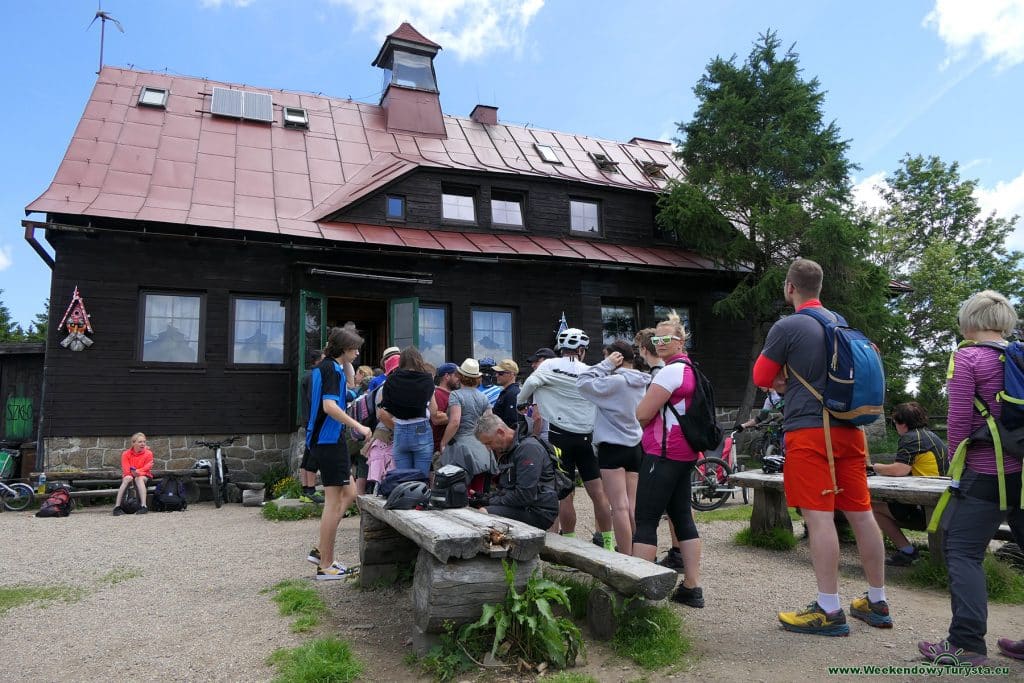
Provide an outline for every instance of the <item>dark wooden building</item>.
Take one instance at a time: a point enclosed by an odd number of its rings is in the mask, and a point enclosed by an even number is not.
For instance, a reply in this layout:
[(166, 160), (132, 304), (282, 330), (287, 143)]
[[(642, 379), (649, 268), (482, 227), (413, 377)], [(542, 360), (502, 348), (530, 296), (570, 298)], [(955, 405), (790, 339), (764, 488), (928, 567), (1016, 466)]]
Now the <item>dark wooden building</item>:
[[(689, 318), (694, 353), (716, 384), (720, 404), (738, 404), (745, 379), (747, 325), (714, 317), (710, 308), (734, 285), (731, 275), (658, 233), (654, 221), (657, 197), (669, 178), (680, 174), (668, 143), (634, 138), (628, 144), (501, 123), (494, 107), (477, 106), (468, 118), (442, 115), (433, 63), (439, 47), (404, 23), (385, 43), (373, 64), (389, 71), (390, 82), (379, 105), (116, 68), (104, 68), (51, 187), (27, 207), (26, 238), (33, 244), (42, 230), (55, 251), (41, 431), (50, 461), (100, 462), (137, 429), (157, 437), (157, 456), (173, 466), (197, 455), (186, 446), (194, 436), (237, 433), (249, 435), (249, 445), (235, 450), (236, 465), (258, 475), (289, 447), (296, 424), (298, 384), (309, 352), (322, 346), (328, 327), (352, 321), (365, 333), (364, 362), (376, 366), (383, 347), (416, 343), (432, 363), (481, 356), (522, 360), (539, 346), (550, 346), (561, 314), (597, 339), (631, 335), (673, 307)], [(64, 348), (60, 316), (77, 285), (90, 315), (92, 345), (79, 352)]]

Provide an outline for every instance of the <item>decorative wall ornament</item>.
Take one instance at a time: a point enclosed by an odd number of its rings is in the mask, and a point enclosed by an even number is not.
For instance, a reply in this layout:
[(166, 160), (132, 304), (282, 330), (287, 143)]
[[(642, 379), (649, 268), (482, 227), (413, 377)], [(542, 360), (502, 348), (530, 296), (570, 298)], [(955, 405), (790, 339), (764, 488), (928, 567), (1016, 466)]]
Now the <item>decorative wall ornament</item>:
[(93, 334), (90, 317), (85, 308), (84, 302), (76, 285), (70, 303), (60, 324), (61, 327), (66, 326), (69, 334), (61, 343), (62, 347), (69, 348), (73, 351), (81, 351), (93, 345), (93, 340), (86, 336), (86, 333)]

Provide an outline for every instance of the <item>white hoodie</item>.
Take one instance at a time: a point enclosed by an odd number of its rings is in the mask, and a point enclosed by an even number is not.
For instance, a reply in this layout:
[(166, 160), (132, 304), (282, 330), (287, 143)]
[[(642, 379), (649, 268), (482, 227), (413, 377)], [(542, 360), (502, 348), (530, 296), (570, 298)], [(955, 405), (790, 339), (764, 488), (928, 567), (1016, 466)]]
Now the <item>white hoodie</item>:
[(534, 402), (539, 406), (543, 417), (549, 421), (551, 426), (569, 432), (580, 434), (589, 434), (593, 431), (595, 416), (595, 406), (581, 395), (576, 385), (578, 378), (589, 366), (574, 358), (562, 357), (545, 360), (525, 381), (518, 397), (518, 405), (523, 406)]
[(594, 444), (606, 443), (633, 447), (641, 442), (642, 429), (636, 417), (636, 409), (643, 396), (651, 379), (650, 375), (634, 369), (616, 368), (606, 359), (582, 372), (577, 382), (577, 387), (581, 394), (595, 405), (597, 409), (593, 433)]

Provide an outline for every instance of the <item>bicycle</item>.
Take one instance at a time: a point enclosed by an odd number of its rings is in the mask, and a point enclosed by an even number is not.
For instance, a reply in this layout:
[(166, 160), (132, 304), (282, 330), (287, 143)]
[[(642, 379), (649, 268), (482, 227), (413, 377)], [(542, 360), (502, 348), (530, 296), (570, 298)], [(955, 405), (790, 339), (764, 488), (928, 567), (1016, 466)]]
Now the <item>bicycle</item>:
[(8, 485), (0, 481), (0, 500), (2, 500), (2, 507), (11, 511), (20, 511), (25, 509), (33, 503), (34, 499), (34, 491), (30, 485), (23, 483), (15, 483)]
[(744, 504), (748, 503), (748, 493), (746, 487), (739, 487), (730, 483), (729, 479), (733, 473), (743, 471), (744, 465), (738, 461), (735, 439), (736, 432), (732, 432), (724, 440), (720, 451), (713, 451), (711, 455), (701, 454), (691, 472), (691, 504), (694, 509), (701, 511), (713, 510), (723, 505), (726, 499), (740, 493)]
[(227, 471), (223, 456), (223, 447), (231, 445), (242, 437), (238, 436), (232, 436), (217, 442), (195, 441), (193, 446), (202, 446), (214, 451), (214, 462), (205, 459), (197, 460), (194, 466), (195, 469), (205, 468), (209, 471), (210, 483), (213, 494), (214, 503), (216, 508), (221, 508), (226, 499)]
[(775, 455), (784, 455), (784, 440), (781, 416), (777, 416), (756, 427), (763, 434), (752, 444), (751, 456), (762, 463), (765, 457)]

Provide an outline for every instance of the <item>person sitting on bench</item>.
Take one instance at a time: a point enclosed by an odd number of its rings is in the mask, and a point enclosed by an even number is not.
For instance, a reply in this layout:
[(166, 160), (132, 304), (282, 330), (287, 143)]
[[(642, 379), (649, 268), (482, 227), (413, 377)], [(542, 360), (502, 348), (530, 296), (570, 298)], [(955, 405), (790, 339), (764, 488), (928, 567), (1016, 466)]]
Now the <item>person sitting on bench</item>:
[(558, 516), (559, 502), (555, 488), (554, 465), (544, 445), (535, 437), (522, 437), (493, 413), (486, 413), (479, 418), (475, 431), (476, 438), (486, 447), (493, 451), (498, 461), (497, 489), (488, 495), (475, 496), (482, 512), (517, 520), (546, 531)]
[(147, 481), (152, 478), (153, 452), (147, 448), (146, 434), (139, 432), (132, 435), (130, 448), (124, 451), (121, 456), (122, 474), (122, 480), (117, 495), (113, 515), (116, 516), (125, 514), (122, 504), (124, 497), (129, 485), (133, 485), (137, 488), (140, 507), (135, 514), (144, 514), (148, 512), (146, 505), (147, 497)]
[[(890, 464), (874, 464), (873, 469), (878, 475), (898, 477), (903, 476), (925, 476), (936, 477), (945, 474), (947, 463), (947, 449), (943, 440), (927, 428), (928, 416), (916, 401), (895, 405), (891, 418), (899, 437), (895, 461)], [(896, 546), (898, 550), (885, 560), (888, 566), (908, 566), (918, 559), (919, 553), (903, 533), (902, 528), (910, 527), (923, 528), (926, 521), (924, 507), (917, 505), (881, 501), (872, 503), (875, 519), (883, 532)]]

